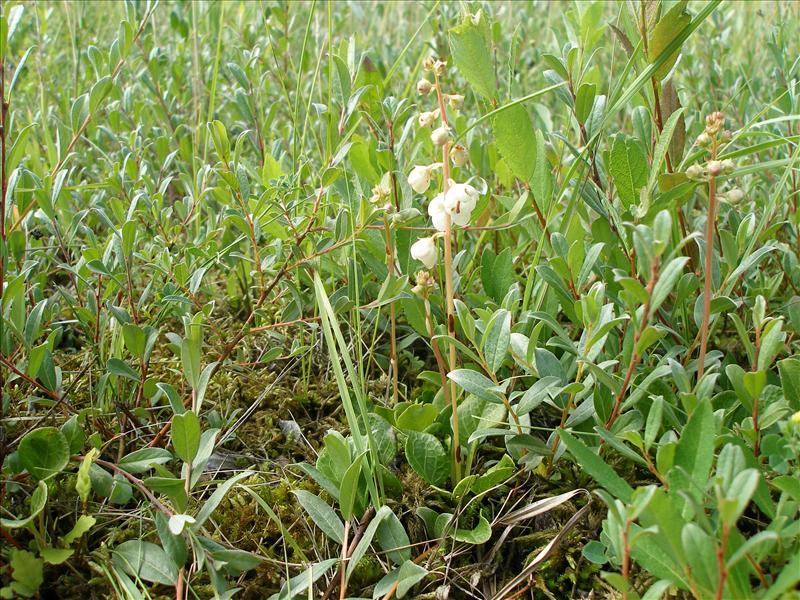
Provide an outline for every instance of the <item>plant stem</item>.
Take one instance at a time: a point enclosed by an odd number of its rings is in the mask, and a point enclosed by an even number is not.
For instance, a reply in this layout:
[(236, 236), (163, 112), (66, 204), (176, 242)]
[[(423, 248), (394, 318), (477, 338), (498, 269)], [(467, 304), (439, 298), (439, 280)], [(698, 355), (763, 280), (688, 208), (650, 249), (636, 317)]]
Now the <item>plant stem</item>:
[[(392, 378), (392, 404), (396, 405), (398, 401), (398, 388), (399, 384), (398, 363), (396, 332), (396, 311), (394, 302), (389, 302), (390, 329), (390, 366)], [(388, 217), (384, 214), (384, 224), (386, 240), (386, 245), (388, 277), (393, 277), (396, 271), (391, 229)]]
[[(448, 334), (452, 339), (456, 340), (453, 280), (452, 231), (452, 222), (449, 213), (445, 213), (444, 251), (447, 328)], [(460, 451), (457, 406), (457, 391), (454, 382), (450, 381), (450, 399), (452, 408), (454, 465), (456, 481), (460, 481), (461, 468), (460, 463)], [(449, 144), (445, 143), (442, 147), (443, 181), (443, 194), (447, 194), (449, 187), (450, 166), (449, 161)], [(449, 127), (439, 76), (435, 73), (435, 87), (439, 106), (441, 121), (445, 127)], [(452, 342), (449, 346), (449, 364), (450, 370), (454, 370), (456, 366), (456, 348)]]
[(622, 558), (621, 574), (625, 582), (625, 588), (623, 589), (622, 600), (628, 600), (630, 557), (630, 542), (629, 538), (631, 522), (630, 518), (627, 518), (625, 524), (622, 534), (623, 557)]
[[(707, 347), (710, 312), (713, 260), (713, 239), (716, 214), (715, 176), (709, 173), (708, 184), (709, 206), (708, 211), (705, 238), (705, 260), (703, 310), (703, 315), (701, 327), (701, 343), (698, 361), (697, 377), (698, 381), (703, 377)], [(716, 161), (717, 143), (715, 139), (711, 146), (711, 160)]]
[[(7, 237), (5, 219), (7, 207), (6, 205), (7, 185), (6, 162), (6, 142), (7, 138), (6, 119), (8, 104), (5, 95), (5, 62), (4, 55), (0, 58), (0, 180), (1, 184), (0, 201), (0, 236), (2, 240), (0, 250), (0, 298), (4, 291), (4, 283), (6, 263), (7, 243)], [(4, 414), (4, 397), (5, 377), (0, 370), (0, 419)], [(0, 310), (0, 334), (2, 334), (4, 326), (2, 310)], [(3, 442), (4, 437), (0, 431), (0, 443)], [(2, 455), (6, 454), (3, 448)], [(3, 353), (0, 349), (0, 357)]]
[(650, 300), (653, 290), (658, 279), (659, 260), (657, 258), (653, 263), (651, 270), (651, 276), (646, 288), (648, 299), (644, 306), (641, 322), (634, 335), (633, 344), (633, 348), (631, 357), (622, 386), (615, 399), (611, 415), (606, 423), (605, 428), (609, 430), (620, 414), (621, 405), (631, 381), (633, 373), (641, 358), (636, 350), (637, 345), (642, 333), (648, 325), (650, 314)]
[(719, 575), (719, 579), (715, 599), (718, 600), (723, 600), (724, 589), (728, 574), (727, 568), (725, 562), (725, 556), (730, 529), (728, 524), (722, 523), (722, 530), (721, 541), (717, 548), (717, 556)]

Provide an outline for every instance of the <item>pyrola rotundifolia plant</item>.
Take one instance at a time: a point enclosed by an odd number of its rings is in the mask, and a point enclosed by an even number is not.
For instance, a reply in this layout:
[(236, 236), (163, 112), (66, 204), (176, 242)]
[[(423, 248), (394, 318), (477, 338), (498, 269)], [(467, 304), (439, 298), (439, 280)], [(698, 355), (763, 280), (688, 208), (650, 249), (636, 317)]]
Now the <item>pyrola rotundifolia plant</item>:
[[(408, 183), (416, 193), (425, 194), (430, 190), (434, 172), (442, 170), (442, 189), (428, 202), (427, 211), (436, 234), (418, 239), (410, 248), (411, 255), (428, 269), (433, 269), (438, 261), (440, 239), (444, 243), (444, 271), (448, 336), (455, 340), (455, 321), (453, 275), (453, 226), (467, 227), (480, 195), (477, 189), (468, 183), (457, 183), (450, 178), (450, 162), (461, 168), (468, 160), (466, 148), (458, 143), (451, 147), (452, 134), (447, 115), (447, 108), (460, 111), (465, 97), (460, 94), (448, 94), (443, 92), (441, 82), (447, 68), (446, 61), (429, 57), (423, 62), (423, 69), (432, 75), (434, 82), (423, 76), (417, 84), (417, 91), (424, 97), (435, 91), (438, 107), (433, 110), (419, 112), (418, 123), (420, 127), (432, 129), (430, 137), (435, 147), (441, 150), (441, 162), (414, 166), (408, 175)], [(453, 414), (453, 449), (456, 481), (460, 478), (457, 402), (455, 384), (451, 382), (449, 392), (444, 372), (455, 369), (456, 358), (454, 345), (450, 344), (448, 370), (439, 365), (442, 376), (443, 393), (449, 397)]]

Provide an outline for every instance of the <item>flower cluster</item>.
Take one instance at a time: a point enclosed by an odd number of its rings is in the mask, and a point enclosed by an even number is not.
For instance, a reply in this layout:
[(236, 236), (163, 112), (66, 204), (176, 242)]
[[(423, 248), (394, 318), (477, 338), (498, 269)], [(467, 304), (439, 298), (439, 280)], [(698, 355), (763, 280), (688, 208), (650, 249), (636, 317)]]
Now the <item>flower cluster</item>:
[[(723, 130), (725, 122), (725, 116), (719, 111), (707, 115), (704, 131), (698, 136), (696, 142), (699, 147), (712, 150), (712, 158), (705, 165), (693, 164), (686, 169), (685, 174), (688, 179), (699, 182), (725, 175), (730, 175), (735, 171), (736, 165), (731, 159), (717, 160), (715, 156), (719, 142), (729, 142), (733, 136), (729, 130)], [(718, 196), (729, 204), (736, 205), (744, 199), (744, 193), (739, 187), (733, 187)]]
[[(462, 227), (468, 225), (480, 195), (477, 189), (468, 183), (457, 183), (449, 178), (449, 163), (436, 162), (429, 165), (415, 165), (408, 175), (408, 183), (416, 193), (423, 194), (429, 190), (434, 172), (443, 168), (445, 178), (443, 191), (435, 195), (428, 204), (427, 212), (437, 233), (432, 236), (417, 240), (411, 247), (411, 254), (414, 259), (421, 261), (429, 270), (436, 265), (438, 254), (438, 239), (448, 231), (448, 227), (454, 225)], [(439, 107), (431, 111), (421, 111), (418, 117), (418, 124), (424, 128), (432, 128), (431, 139), (434, 146), (442, 148), (443, 160), (450, 161), (457, 167), (463, 167), (468, 161), (468, 151), (462, 144), (455, 144), (448, 150), (448, 146), (452, 139), (452, 132), (444, 112), (446, 104), (452, 110), (458, 110), (463, 106), (464, 96), (460, 94), (443, 94), (439, 84), (439, 77), (445, 73), (446, 62), (429, 57), (423, 63), (423, 68), (435, 76), (435, 84), (426, 78), (421, 78), (416, 87), (419, 94), (424, 96), (436, 92)]]

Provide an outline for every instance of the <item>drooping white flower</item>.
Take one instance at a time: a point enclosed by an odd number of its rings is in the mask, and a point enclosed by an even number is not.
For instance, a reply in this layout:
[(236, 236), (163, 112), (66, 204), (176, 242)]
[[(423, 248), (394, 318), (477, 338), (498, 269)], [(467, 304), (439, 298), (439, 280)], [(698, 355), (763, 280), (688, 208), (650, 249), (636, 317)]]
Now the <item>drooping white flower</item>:
[(432, 85), (430, 81), (425, 78), (423, 78), (418, 81), (417, 86), (417, 90), (420, 95), (426, 95), (430, 93), (432, 89)]
[(454, 184), (450, 186), (444, 200), (445, 209), (453, 216), (465, 212), (470, 213), (475, 207), (480, 194), (473, 186), (463, 183), (461, 184)]
[(186, 514), (173, 514), (169, 520), (168, 525), (170, 532), (174, 535), (181, 535), (186, 526), (195, 523), (195, 518)]
[(428, 128), (432, 127), (438, 116), (438, 108), (437, 110), (421, 112), (418, 117), (418, 123), (421, 127)]
[(412, 258), (421, 262), (429, 269), (433, 268), (436, 264), (438, 256), (438, 250), (437, 245), (433, 237), (419, 238), (411, 247), (410, 251)]
[(431, 182), (431, 170), (430, 166), (416, 165), (411, 171), (408, 176), (408, 183), (416, 193), (425, 193), (429, 187)]
[(452, 148), (450, 152), (450, 157), (456, 167), (460, 167), (467, 163), (468, 159), (468, 154), (467, 150), (463, 145), (459, 144), (455, 144)]
[(431, 218), (433, 226), (437, 231), (444, 232), (446, 227), (446, 221), (447, 213), (444, 204), (444, 194), (439, 192), (431, 201), (428, 206), (428, 213)]
[(443, 125), (433, 130), (431, 134), (431, 139), (434, 144), (438, 146), (441, 146), (447, 143), (450, 139), (450, 129), (446, 126)]
[(460, 94), (452, 94), (447, 96), (448, 103), (451, 108), (455, 110), (459, 110), (462, 106), (464, 101), (464, 96)]

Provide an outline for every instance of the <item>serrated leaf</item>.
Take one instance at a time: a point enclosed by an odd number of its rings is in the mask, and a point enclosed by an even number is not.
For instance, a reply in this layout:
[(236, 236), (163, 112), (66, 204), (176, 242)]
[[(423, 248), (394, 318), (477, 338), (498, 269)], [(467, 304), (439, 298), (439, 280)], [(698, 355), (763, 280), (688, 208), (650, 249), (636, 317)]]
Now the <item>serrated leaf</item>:
[(609, 171), (612, 177), (619, 196), (625, 208), (629, 208), (637, 203), (639, 198), (639, 190), (647, 184), (648, 167), (647, 158), (639, 142), (634, 138), (618, 134), (614, 138), (611, 146), (608, 165)]
[(488, 99), (494, 98), (495, 93), (495, 79), (491, 56), (487, 42), (488, 27), (484, 18), (479, 12), (479, 19), (477, 24), (471, 15), (466, 15), (460, 24), (448, 30), (452, 57), (455, 65), (476, 92)]
[(410, 431), (405, 446), (407, 459), (412, 468), (429, 483), (433, 485), (440, 485), (445, 482), (449, 474), (449, 462), (447, 454), (440, 441), (434, 435), (424, 432)]
[(536, 138), (532, 123), (525, 107), (521, 104), (516, 104), (502, 111), (493, 118), (493, 131), (499, 152), (515, 176), (524, 182), (528, 182), (532, 177), (536, 163)]

